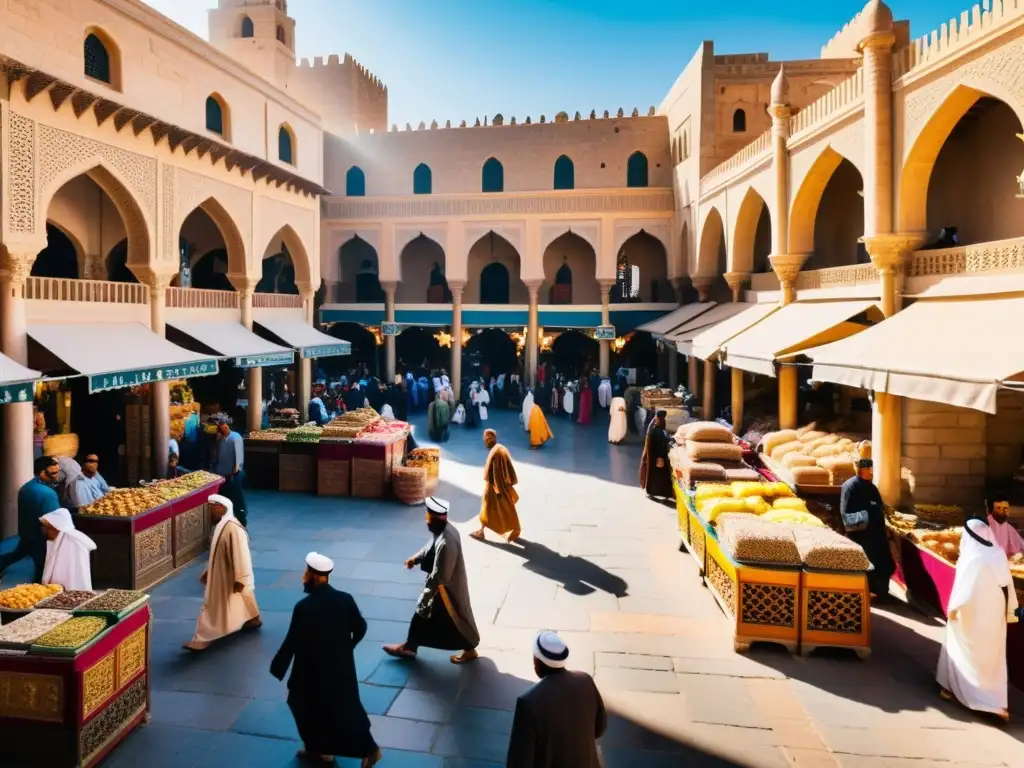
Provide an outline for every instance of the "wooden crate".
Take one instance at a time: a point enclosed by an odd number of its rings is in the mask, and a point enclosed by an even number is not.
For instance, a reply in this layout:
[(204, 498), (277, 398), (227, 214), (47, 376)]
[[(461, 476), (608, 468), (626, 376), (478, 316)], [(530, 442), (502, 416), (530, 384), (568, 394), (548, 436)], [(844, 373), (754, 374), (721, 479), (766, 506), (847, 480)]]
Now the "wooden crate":
[(278, 442), (262, 440), (246, 440), (244, 444), (245, 469), (245, 480), (246, 486), (254, 489), (271, 490), (278, 490), (280, 468), (279, 459), (280, 447), (283, 441)]
[(283, 443), (279, 457), (279, 491), (286, 492), (311, 493), (316, 492), (317, 470), (316, 444)]
[(359, 498), (383, 498), (388, 495), (389, 487), (386, 461), (382, 459), (373, 459), (356, 456), (352, 460), (352, 496)]
[(352, 493), (351, 475), (352, 471), (351, 460), (336, 460), (320, 458), (317, 462), (317, 494), (323, 496), (349, 497)]
[(835, 572), (815, 570), (805, 568), (801, 574), (801, 606), (800, 613), (801, 631), (800, 638), (802, 655), (807, 655), (820, 647), (836, 647), (853, 649), (862, 660), (870, 655), (871, 634), (870, 594), (866, 573)]

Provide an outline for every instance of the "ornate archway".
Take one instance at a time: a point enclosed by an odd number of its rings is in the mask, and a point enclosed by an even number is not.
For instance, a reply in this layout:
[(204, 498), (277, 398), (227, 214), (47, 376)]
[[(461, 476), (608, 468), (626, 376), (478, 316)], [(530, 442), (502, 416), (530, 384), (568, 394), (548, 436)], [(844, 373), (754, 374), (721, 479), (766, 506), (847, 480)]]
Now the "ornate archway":
[(767, 204), (752, 186), (747, 191), (742, 201), (735, 225), (731, 258), (728, 272), (757, 273), (769, 271), (770, 265), (768, 260), (772, 247), (771, 217)]

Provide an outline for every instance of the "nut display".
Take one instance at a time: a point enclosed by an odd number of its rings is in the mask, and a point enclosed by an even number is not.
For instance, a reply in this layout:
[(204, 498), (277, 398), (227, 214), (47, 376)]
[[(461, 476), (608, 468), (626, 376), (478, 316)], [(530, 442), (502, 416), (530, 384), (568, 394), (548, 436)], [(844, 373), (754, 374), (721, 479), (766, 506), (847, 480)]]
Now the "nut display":
[(296, 428), (288, 432), (285, 438), (286, 442), (303, 443), (319, 443), (323, 428), (315, 425), (305, 425)]
[(9, 624), (0, 627), (0, 644), (28, 646), (35, 642), (38, 638), (71, 619), (71, 614), (63, 611), (40, 609), (26, 615)]
[(719, 517), (718, 526), (720, 540), (723, 546), (737, 562), (758, 565), (800, 566), (802, 562), (791, 527), (760, 520), (757, 516), (746, 514), (727, 514)]
[(63, 589), (60, 585), (52, 584), (47, 585), (35, 584), (23, 584), (0, 592), (0, 608), (19, 610), (28, 610), (44, 599), (50, 597)]
[(71, 610), (92, 599), (97, 596), (97, 592), (78, 590), (73, 590), (69, 591), (61, 591), (42, 601), (38, 604), (38, 609)]
[(33, 645), (55, 648), (74, 649), (86, 643), (106, 628), (106, 620), (98, 617), (85, 616), (81, 617), (75, 617), (58, 625), (38, 638)]
[(921, 504), (915, 506), (914, 511), (918, 518), (951, 527), (964, 525), (966, 518), (965, 510), (961, 507), (952, 505), (937, 505)]
[(207, 471), (199, 470), (171, 480), (162, 481), (150, 486), (150, 490), (161, 496), (164, 501), (169, 501), (186, 496), (200, 488), (204, 487), (222, 479), (219, 475)]
[(284, 441), (287, 435), (286, 431), (278, 430), (259, 430), (248, 433), (247, 438), (251, 441), (278, 442)]
[(132, 590), (110, 589), (88, 602), (78, 607), (77, 611), (102, 611), (117, 612), (146, 597), (146, 593)]
[(860, 546), (843, 536), (827, 528), (800, 527), (793, 529), (797, 546), (804, 564), (808, 567), (817, 569), (853, 572), (863, 572), (869, 568), (870, 562)]
[(164, 504), (166, 500), (158, 493), (150, 487), (146, 488), (120, 488), (112, 490), (100, 499), (85, 507), (81, 510), (80, 514), (102, 516), (125, 517), (133, 517)]

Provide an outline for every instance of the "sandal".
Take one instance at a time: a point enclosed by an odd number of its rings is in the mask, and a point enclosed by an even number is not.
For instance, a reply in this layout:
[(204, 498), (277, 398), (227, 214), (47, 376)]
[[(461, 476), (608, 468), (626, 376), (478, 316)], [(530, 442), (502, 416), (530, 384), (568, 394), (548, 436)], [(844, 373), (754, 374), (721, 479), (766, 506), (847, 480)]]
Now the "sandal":
[(468, 534), (472, 538), (481, 541), (485, 541), (485, 535), (483, 531), (475, 531)]
[(450, 659), (451, 663), (458, 665), (464, 664), (470, 662), (479, 658), (479, 653), (475, 650), (468, 650), (459, 655), (453, 655)]
[(383, 646), (384, 652), (393, 657), (404, 659), (412, 659), (416, 658), (416, 652), (407, 649), (404, 644), (395, 644), (393, 645), (387, 645)]

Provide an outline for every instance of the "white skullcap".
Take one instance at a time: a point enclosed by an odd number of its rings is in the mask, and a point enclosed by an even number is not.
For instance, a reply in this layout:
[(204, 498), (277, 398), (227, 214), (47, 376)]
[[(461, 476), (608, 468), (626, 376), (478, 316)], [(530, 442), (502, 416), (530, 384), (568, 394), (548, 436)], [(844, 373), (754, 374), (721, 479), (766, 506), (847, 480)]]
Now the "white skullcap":
[(537, 634), (533, 646), (533, 654), (535, 658), (547, 667), (558, 669), (565, 668), (569, 653), (569, 649), (556, 632), (548, 631), (542, 631)]
[(426, 506), (428, 511), (432, 514), (443, 516), (447, 516), (449, 509), (449, 503), (445, 500), (432, 496), (431, 496), (426, 499)]
[(228, 513), (233, 513), (233, 503), (225, 496), (217, 494), (214, 494), (207, 498), (207, 503), (216, 504), (224, 507)]
[(313, 571), (322, 574), (328, 574), (332, 572), (334, 568), (334, 562), (329, 558), (316, 552), (309, 552), (305, 559), (306, 565)]

